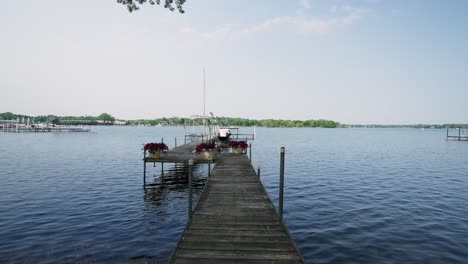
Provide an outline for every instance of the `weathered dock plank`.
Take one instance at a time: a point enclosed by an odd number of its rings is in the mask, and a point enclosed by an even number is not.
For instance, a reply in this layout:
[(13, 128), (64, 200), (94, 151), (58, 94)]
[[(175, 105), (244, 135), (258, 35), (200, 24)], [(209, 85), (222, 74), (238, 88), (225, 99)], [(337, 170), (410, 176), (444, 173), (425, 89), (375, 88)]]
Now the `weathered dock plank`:
[(263, 261), (260, 263), (277, 263), (278, 260), (283, 260), (283, 263), (303, 263), (300, 257), (293, 251), (272, 251), (266, 252), (265, 250), (259, 251), (231, 250), (211, 250), (189, 249), (182, 249), (178, 248), (178, 256), (173, 263), (179, 263), (178, 259), (189, 259), (192, 261), (184, 263), (206, 263), (206, 259), (215, 260), (219, 263), (258, 263), (258, 261)]
[(262, 184), (246, 155), (237, 155), (225, 153), (217, 160), (215, 168), (210, 177), (192, 217), (186, 227), (172, 259), (171, 263), (278, 263), (304, 263), (303, 259), (286, 229), (279, 218), (277, 213)]

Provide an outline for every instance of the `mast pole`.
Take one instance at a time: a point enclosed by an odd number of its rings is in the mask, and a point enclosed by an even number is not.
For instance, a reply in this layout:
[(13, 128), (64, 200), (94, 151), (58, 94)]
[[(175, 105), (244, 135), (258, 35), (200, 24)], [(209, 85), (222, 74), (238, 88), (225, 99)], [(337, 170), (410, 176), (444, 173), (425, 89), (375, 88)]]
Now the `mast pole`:
[(204, 129), (204, 133), (206, 133), (206, 128), (205, 113), (206, 103), (205, 98), (206, 92), (206, 88), (205, 71), (205, 66), (203, 69), (203, 121)]

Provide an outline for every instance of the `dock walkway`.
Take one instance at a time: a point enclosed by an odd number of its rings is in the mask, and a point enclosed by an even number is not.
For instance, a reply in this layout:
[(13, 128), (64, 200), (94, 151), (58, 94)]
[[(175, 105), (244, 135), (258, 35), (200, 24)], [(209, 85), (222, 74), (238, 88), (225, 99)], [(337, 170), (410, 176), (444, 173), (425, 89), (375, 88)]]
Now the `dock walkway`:
[(246, 155), (236, 155), (229, 153), (222, 153), (218, 159), (191, 219), (187, 225), (174, 253), (171, 263), (179, 264), (190, 263), (305, 263), (288, 232), (279, 217), (260, 180)]

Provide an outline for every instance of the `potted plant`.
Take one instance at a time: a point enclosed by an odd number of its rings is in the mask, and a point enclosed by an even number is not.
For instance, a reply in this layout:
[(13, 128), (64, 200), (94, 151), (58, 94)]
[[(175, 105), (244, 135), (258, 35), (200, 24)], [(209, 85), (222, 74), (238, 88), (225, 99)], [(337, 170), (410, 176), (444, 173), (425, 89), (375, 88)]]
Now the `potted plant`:
[(237, 155), (245, 153), (245, 151), (248, 147), (248, 145), (246, 141), (230, 141), (229, 144), (232, 148), (233, 153), (237, 154)]
[(168, 149), (168, 147), (165, 143), (161, 142), (162, 143), (146, 143), (144, 146), (144, 150), (147, 151), (148, 151), (148, 158), (160, 158), (161, 152)]
[(196, 154), (202, 154), (203, 158), (207, 160), (214, 160), (215, 156), (215, 150), (219, 150), (216, 144), (212, 143), (201, 143), (196, 146)]

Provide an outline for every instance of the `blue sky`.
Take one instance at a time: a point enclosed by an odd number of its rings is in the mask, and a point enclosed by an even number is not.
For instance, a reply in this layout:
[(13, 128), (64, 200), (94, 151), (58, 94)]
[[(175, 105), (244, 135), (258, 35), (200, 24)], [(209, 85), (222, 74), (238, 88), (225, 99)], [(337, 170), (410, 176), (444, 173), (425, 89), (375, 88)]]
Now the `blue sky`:
[(206, 67), (206, 111), (219, 115), (252, 118), (331, 119), (344, 123), (406, 124), (411, 123), (468, 123), (468, 58), (467, 1), (381, 1), (377, 0), (327, 1), (310, 0), (286, 1), (238, 1), (190, 0), (184, 5), (185, 15), (170, 11), (160, 6), (146, 6), (132, 14), (113, 0), (103, 1), (87, 0), (73, 1), (53, 0), (39, 1), (6, 1), (0, 11), (0, 112), (10, 111), (23, 114), (94, 115), (106, 112), (125, 119), (201, 114), (203, 110), (203, 67)]

